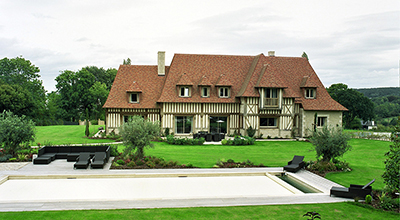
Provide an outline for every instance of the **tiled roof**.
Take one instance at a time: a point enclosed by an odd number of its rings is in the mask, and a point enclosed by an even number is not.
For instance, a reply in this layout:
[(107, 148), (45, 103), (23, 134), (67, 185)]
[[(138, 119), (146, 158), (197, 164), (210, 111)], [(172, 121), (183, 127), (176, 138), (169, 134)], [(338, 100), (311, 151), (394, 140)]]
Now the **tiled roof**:
[(208, 77), (204, 76), (203, 76), (200, 81), (198, 85), (199, 86), (211, 86), (212, 84), (209, 79)]
[[(107, 100), (103, 107), (104, 108), (157, 108), (157, 100), (160, 96), (163, 85), (165, 81), (166, 76), (158, 76), (158, 70), (156, 65), (152, 66), (130, 65), (120, 65), (120, 66), (111, 89)], [(138, 87), (142, 91), (139, 96), (139, 103), (129, 103), (129, 94), (127, 91), (133, 90), (137, 90)], [(166, 67), (166, 73), (168, 73), (169, 67)]]
[(189, 75), (188, 75), (185, 73), (183, 73), (180, 79), (176, 85), (190, 85), (190, 86), (194, 85), (192, 81), (190, 79)]
[[(238, 97), (260, 97), (257, 87), (278, 88), (283, 88), (283, 97), (294, 98), (296, 103), (300, 103), (305, 110), (346, 111), (344, 107), (331, 98), (306, 58), (298, 57), (286, 57), (266, 56), (262, 54), (255, 56), (207, 55), (187, 54), (175, 54), (166, 76), (157, 76), (157, 66), (121, 66), (115, 80), (108, 99), (104, 107), (109, 108), (130, 108), (141, 107), (152, 108), (156, 106), (156, 102), (214, 103), (235, 103), (240, 102)], [(128, 98), (122, 98), (134, 80), (143, 89), (139, 104), (128, 104)], [(176, 85), (191, 85), (191, 97), (179, 97)], [(230, 98), (218, 98), (218, 86), (230, 86)], [(304, 87), (316, 88), (316, 99), (304, 99)], [(202, 98), (200, 92), (200, 86), (210, 86), (210, 97)]]
[[(231, 103), (240, 102), (234, 97), (240, 89), (243, 82), (246, 77), (249, 68), (254, 58), (253, 56), (241, 56), (219, 55), (207, 55), (185, 54), (175, 54), (170, 66), (170, 68), (161, 96), (158, 100), (158, 102), (181, 102), (198, 103), (202, 102), (215, 103)], [(191, 89), (191, 97), (180, 97), (176, 90), (176, 86), (180, 79), (182, 73), (186, 73), (190, 78), (192, 82), (200, 82), (204, 76), (206, 77), (211, 84), (210, 91), (210, 97), (205, 98), (201, 97), (199, 85), (194, 84)], [(231, 84), (230, 98), (218, 98), (218, 91), (217, 82), (220, 78), (221, 74), (224, 74), (225, 79), (229, 80), (229, 82), (223, 82), (223, 84), (227, 83)]]
[(133, 81), (133, 83), (128, 87), (126, 91), (129, 92), (142, 92), (141, 88), (140, 87), (138, 82), (137, 81)]

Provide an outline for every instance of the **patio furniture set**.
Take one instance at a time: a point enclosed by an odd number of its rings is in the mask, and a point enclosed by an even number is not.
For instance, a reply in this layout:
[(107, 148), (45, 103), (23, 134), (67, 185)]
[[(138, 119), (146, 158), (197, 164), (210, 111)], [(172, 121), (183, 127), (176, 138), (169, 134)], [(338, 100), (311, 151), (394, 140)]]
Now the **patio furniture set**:
[(217, 142), (222, 141), (220, 140), (225, 139), (225, 134), (223, 133), (210, 133), (203, 131), (199, 131), (201, 132), (195, 133), (193, 134), (193, 138), (199, 139), (200, 138), (204, 138), (206, 142), (213, 142), (211, 141)]
[(87, 169), (90, 163), (92, 168), (103, 168), (108, 161), (110, 157), (110, 146), (46, 146), (38, 150), (38, 157), (33, 160), (33, 164), (48, 164), (57, 159), (67, 159), (68, 162), (77, 162), (74, 164), (74, 168), (79, 169)]

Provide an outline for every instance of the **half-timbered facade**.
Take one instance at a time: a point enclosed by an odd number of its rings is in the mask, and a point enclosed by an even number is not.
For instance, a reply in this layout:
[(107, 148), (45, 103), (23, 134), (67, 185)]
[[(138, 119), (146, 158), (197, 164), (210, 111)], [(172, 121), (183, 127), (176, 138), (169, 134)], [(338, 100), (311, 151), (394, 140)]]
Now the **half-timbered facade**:
[(306, 58), (298, 57), (276, 57), (273, 52), (266, 56), (262, 54), (253, 56), (175, 54), (170, 66), (165, 66), (165, 52), (158, 52), (158, 65), (151, 66), (131, 65), (121, 65), (115, 79), (108, 98), (104, 106), (106, 110), (106, 129), (108, 133), (112, 131), (118, 132), (118, 128), (133, 115), (139, 115), (152, 121), (160, 121), (162, 129), (168, 128), (176, 135), (188, 135), (200, 131), (246, 134), (246, 129), (251, 126), (257, 130), (257, 135), (276, 137), (307, 136), (314, 125), (321, 127), (325, 125), (342, 126), (342, 112), (348, 110), (331, 98)]

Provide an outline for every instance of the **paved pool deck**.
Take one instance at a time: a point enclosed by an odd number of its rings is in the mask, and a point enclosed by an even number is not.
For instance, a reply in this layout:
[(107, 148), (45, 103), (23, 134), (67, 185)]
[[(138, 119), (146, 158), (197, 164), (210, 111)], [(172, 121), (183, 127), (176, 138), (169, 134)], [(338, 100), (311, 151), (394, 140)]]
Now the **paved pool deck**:
[(238, 206), (259, 205), (290, 204), (325, 203), (348, 201), (353, 200), (329, 196), (329, 191), (332, 186), (341, 186), (333, 182), (305, 170), (300, 171), (290, 175), (318, 189), (322, 193), (297, 194), (290, 193), (271, 183), (270, 179), (265, 177), (264, 173), (272, 173), (283, 172), (283, 167), (216, 169), (168, 169), (130, 170), (109, 170), (110, 164), (109, 162), (104, 169), (73, 170), (73, 163), (62, 160), (56, 160), (47, 165), (34, 165), (30, 163), (0, 163), (0, 212), (13, 211), (67, 210), (104, 209), (160, 208), (198, 207)]

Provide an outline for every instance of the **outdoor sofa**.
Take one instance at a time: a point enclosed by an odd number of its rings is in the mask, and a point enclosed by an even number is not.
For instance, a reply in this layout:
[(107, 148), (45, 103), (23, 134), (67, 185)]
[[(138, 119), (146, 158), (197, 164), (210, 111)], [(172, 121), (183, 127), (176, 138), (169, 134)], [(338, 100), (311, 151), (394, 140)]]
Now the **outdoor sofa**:
[(39, 149), (38, 153), (38, 157), (33, 160), (34, 165), (35, 164), (48, 164), (55, 160), (56, 159), (67, 159), (68, 162), (75, 162), (79, 156), (82, 152), (89, 152), (92, 158), (95, 154), (95, 152), (105, 152), (107, 161), (109, 161), (108, 160), (110, 156), (110, 146), (106, 145), (100, 145), (98, 146), (46, 146), (42, 148)]
[(90, 152), (81, 152), (78, 157), (76, 163), (74, 164), (74, 168), (77, 169), (87, 169), (90, 163), (91, 156)]
[(106, 156), (106, 153), (104, 152), (96, 152), (92, 161), (91, 166), (93, 168), (100, 168), (102, 169), (107, 162), (108, 160)]
[(303, 162), (304, 156), (301, 156), (295, 155), (292, 160), (288, 162), (288, 165), (284, 166), (284, 170), (291, 172), (296, 172), (302, 168), (305, 164), (304, 160)]
[(363, 199), (367, 196), (365, 195), (372, 195), (372, 187), (370, 186), (373, 182), (374, 184), (375, 179), (372, 180), (372, 181), (367, 184), (363, 186), (361, 185), (357, 185), (351, 184), (349, 188), (341, 187), (332, 187), (330, 191), (330, 196), (334, 195), (339, 197), (350, 198), (355, 198), (357, 197)]

